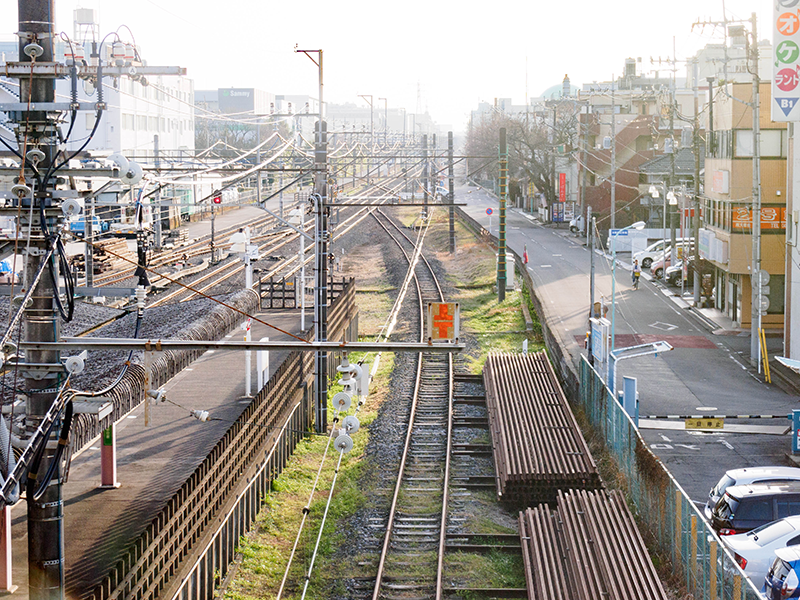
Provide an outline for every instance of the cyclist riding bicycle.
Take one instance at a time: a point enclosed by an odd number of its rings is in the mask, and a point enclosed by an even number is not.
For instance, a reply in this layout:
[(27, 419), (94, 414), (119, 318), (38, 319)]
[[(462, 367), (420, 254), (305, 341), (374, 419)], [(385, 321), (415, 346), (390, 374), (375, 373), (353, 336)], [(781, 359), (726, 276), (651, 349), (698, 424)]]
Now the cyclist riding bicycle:
[(638, 290), (639, 280), (641, 273), (641, 268), (639, 265), (638, 260), (634, 260), (633, 264), (632, 273), (632, 277), (633, 289)]

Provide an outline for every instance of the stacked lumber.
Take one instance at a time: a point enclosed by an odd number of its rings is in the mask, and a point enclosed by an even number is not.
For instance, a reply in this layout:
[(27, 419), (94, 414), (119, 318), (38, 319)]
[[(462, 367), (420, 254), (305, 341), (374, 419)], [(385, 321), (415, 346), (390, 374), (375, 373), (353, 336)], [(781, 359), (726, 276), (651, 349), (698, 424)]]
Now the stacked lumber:
[[(105, 238), (96, 240), (93, 245), (93, 270), (94, 274), (99, 274), (107, 272), (118, 271), (131, 268), (135, 266), (137, 259), (136, 252), (129, 249), (127, 240), (123, 238), (113, 238)], [(83, 254), (78, 254), (70, 256), (70, 262), (81, 272), (85, 271), (85, 258)]]
[(545, 504), (519, 513), (520, 533), (529, 599), (538, 600), (595, 600), (599, 598), (610, 600), (667, 600), (666, 594), (622, 494), (615, 490), (609, 493), (603, 491), (589, 492), (582, 490), (558, 494), (557, 509), (553, 510)]
[(514, 505), (525, 506), (555, 502), (557, 491), (571, 489), (597, 489), (603, 486), (593, 459), (545, 352), (529, 354), (493, 354), (488, 357), (483, 371), (490, 430), (492, 437), (498, 499)]

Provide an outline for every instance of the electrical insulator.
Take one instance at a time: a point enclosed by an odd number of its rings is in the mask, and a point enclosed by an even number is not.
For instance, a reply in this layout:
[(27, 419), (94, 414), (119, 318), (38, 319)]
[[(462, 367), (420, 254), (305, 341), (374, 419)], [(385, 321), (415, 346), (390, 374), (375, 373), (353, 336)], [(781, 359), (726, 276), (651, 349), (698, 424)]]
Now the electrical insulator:
[(135, 61), (135, 49), (133, 45), (125, 43), (125, 60), (126, 64)]
[(83, 46), (77, 43), (75, 44), (68, 44), (65, 53), (65, 59), (67, 64), (70, 65), (82, 63), (85, 59), (85, 50)]
[(339, 392), (332, 398), (332, 403), (335, 409), (342, 412), (346, 412), (350, 407), (352, 400), (351, 395), (345, 392)]
[(334, 442), (334, 445), (340, 453), (347, 453), (351, 451), (353, 447), (353, 442), (351, 437), (344, 433), (339, 435)]
[(144, 309), (145, 305), (146, 294), (146, 290), (145, 286), (137, 286), (135, 293), (135, 296), (137, 304), (137, 308)]
[(118, 66), (123, 66), (125, 61), (126, 52), (125, 45), (123, 42), (118, 41), (113, 43), (111, 53), (111, 58), (114, 63)]

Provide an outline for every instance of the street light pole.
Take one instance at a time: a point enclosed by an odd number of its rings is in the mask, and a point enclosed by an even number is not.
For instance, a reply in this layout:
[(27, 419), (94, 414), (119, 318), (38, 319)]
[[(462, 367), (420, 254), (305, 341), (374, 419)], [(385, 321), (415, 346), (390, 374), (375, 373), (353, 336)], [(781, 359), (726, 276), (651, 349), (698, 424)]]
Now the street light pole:
[[(616, 231), (612, 230), (611, 239), (612, 261), (612, 284), (611, 307), (611, 351), (615, 350), (615, 312), (616, 300), (615, 296), (616, 284), (615, 270), (616, 272), (616, 239), (621, 232), (632, 229), (640, 230), (644, 228), (646, 222), (640, 221)], [(609, 373), (611, 362), (609, 359), (608, 367)], [(609, 374), (607, 372), (607, 384)]]

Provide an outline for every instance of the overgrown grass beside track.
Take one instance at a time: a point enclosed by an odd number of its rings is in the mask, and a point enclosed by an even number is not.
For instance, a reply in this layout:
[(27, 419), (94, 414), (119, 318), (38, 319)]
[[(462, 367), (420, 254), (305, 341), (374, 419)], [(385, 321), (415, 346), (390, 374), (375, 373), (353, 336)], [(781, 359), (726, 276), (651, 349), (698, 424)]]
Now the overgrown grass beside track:
[[(503, 303), (498, 302), (495, 285), (496, 265), (495, 251), (478, 239), (456, 222), (457, 252), (450, 256), (447, 211), (435, 209), (426, 239), (426, 247), (434, 252), (445, 273), (451, 300), (461, 303), (462, 335), (469, 348), (463, 357), (456, 358), (460, 367), (479, 374), (489, 351), (521, 351), (523, 339), (529, 340), (529, 352), (543, 348), (540, 327), (527, 332), (521, 303), (531, 303), (524, 293), (509, 289)], [(232, 600), (274, 598), (278, 590), (328, 438), (316, 436), (301, 443), (265, 501), (252, 533), (241, 541), (241, 563), (224, 596)], [(354, 449), (343, 459), (321, 544), (306, 598), (314, 599), (348, 597), (342, 578), (375, 575), (370, 562), (375, 554), (363, 550), (342, 560), (341, 548), (347, 543), (343, 532), (348, 519), (370, 504), (384, 501), (376, 487), (375, 466), (365, 452), (369, 441), (369, 427), (388, 394), (394, 362), (392, 355), (384, 354), (381, 367), (372, 383), (369, 397), (359, 417), (362, 427), (353, 437)], [(360, 329), (364, 338), (373, 339), (381, 329), (397, 291), (385, 280), (386, 265), (370, 243), (348, 251), (347, 257), (357, 281), (358, 294)], [(525, 587), (521, 557), (492, 551), (484, 555), (453, 553), (447, 555), (447, 572), (452, 582), (469, 587)], [(334, 450), (328, 455), (289, 577), (291, 584), (284, 592), (283, 599), (300, 598), (338, 456)], [(516, 533), (515, 516), (497, 504), (492, 492), (479, 492), (470, 497), (470, 514), (463, 530), (478, 534)], [(420, 212), (408, 209), (397, 216), (409, 227), (417, 218)]]

